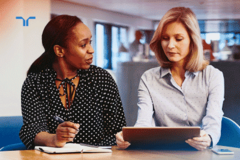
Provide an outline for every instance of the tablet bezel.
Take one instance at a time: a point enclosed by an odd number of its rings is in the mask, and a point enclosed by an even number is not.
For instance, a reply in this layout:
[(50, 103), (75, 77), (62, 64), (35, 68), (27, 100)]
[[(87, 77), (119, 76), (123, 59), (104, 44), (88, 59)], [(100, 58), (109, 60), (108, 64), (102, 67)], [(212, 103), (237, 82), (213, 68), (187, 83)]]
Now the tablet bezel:
[(176, 145), (187, 144), (184, 142), (188, 139), (192, 139), (194, 137), (199, 137), (200, 135), (200, 127), (196, 126), (188, 127), (190, 126), (182, 127), (123, 127), (122, 131), (124, 140), (129, 142), (134, 146), (146, 146), (150, 145), (155, 146), (172, 145)]

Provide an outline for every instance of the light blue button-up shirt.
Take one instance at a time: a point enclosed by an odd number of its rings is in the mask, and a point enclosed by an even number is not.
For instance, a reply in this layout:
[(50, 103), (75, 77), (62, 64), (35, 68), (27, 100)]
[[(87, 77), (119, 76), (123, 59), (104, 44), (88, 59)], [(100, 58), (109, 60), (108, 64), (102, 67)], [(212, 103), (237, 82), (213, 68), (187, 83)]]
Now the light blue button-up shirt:
[(220, 138), (221, 130), (221, 122), (223, 114), (222, 107), (224, 99), (224, 80), (222, 72), (210, 65), (208, 65), (203, 71), (193, 72), (185, 71), (185, 79), (181, 87), (175, 82), (169, 69), (158, 67), (150, 69), (143, 74), (140, 81), (138, 92), (138, 117), (135, 126), (166, 126), (170, 127), (185, 126), (199, 126), (212, 137), (213, 146), (216, 145)]

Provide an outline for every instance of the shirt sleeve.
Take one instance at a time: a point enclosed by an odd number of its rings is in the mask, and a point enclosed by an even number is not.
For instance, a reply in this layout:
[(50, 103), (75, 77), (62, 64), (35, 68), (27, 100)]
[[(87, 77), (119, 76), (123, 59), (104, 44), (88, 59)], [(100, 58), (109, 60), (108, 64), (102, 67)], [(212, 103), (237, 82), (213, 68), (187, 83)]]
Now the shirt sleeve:
[(138, 104), (137, 102), (138, 108), (138, 113), (137, 120), (134, 126), (137, 127), (146, 127), (155, 126), (153, 117), (154, 113), (154, 109), (153, 104), (151, 98), (151, 96), (149, 92), (145, 78), (145, 75), (143, 75), (140, 80), (138, 91)]
[(117, 86), (110, 74), (107, 74), (106, 73), (108, 81), (104, 81), (106, 82), (102, 88), (103, 94), (104, 96), (105, 94), (105, 99), (103, 103), (103, 112), (104, 130), (104, 134), (101, 141), (98, 145), (106, 146), (109, 145), (116, 145), (116, 140), (115, 135), (116, 133), (121, 131), (123, 126), (126, 126), (126, 124), (123, 107), (122, 108), (122, 104)]
[(28, 149), (34, 149), (34, 139), (36, 135), (40, 132), (49, 132), (47, 126), (46, 117), (43, 110), (42, 104), (40, 101), (40, 97), (37, 92), (36, 88), (37, 88), (35, 84), (34, 85), (34, 81), (29, 78), (27, 78), (24, 83), (22, 88), (21, 97), (21, 102), (23, 121), (23, 125), (21, 129), (19, 134), (20, 138), (27, 148)]
[(203, 130), (207, 132), (211, 137), (213, 146), (215, 146), (218, 142), (220, 138), (221, 134), (221, 123), (223, 114), (222, 107), (224, 99), (224, 78), (222, 72), (214, 68), (213, 67), (210, 71), (209, 75), (209, 92), (208, 99), (207, 103), (206, 114), (202, 120), (202, 124)]

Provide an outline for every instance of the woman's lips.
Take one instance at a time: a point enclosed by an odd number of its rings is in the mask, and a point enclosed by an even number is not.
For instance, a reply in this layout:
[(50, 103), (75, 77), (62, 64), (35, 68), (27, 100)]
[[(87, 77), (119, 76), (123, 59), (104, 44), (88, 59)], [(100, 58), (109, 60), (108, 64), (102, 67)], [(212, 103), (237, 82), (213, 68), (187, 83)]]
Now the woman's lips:
[(93, 62), (93, 58), (89, 59), (87, 59), (86, 62), (87, 64), (91, 64)]
[(172, 52), (166, 52), (170, 55), (176, 55), (178, 53)]

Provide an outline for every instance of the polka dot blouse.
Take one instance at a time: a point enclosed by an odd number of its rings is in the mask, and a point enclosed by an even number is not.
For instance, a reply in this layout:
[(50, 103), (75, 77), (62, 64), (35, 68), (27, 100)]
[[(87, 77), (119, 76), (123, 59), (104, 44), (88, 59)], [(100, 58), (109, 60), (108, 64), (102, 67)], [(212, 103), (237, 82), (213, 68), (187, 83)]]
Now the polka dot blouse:
[(79, 83), (77, 87), (75, 96), (70, 108), (71, 109), (65, 109), (59, 96), (59, 92), (56, 86), (55, 80), (56, 78), (56, 72), (52, 69), (46, 69), (39, 73), (38, 74), (34, 73), (29, 74), (24, 83), (22, 88), (21, 99), (22, 105), (23, 125), (19, 134), (20, 138), (29, 150), (34, 148), (34, 137), (40, 132), (46, 132), (54, 134), (59, 123), (52, 118), (56, 114), (66, 121), (69, 121), (80, 124), (80, 130), (74, 139), (73, 143), (85, 143), (93, 145), (116, 145), (116, 140), (114, 134), (122, 130), (122, 127), (126, 125), (123, 109), (117, 86), (110, 74), (106, 71), (98, 67), (92, 65), (88, 70), (78, 70), (78, 75), (80, 78)]

